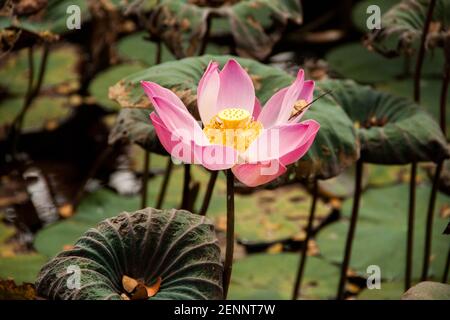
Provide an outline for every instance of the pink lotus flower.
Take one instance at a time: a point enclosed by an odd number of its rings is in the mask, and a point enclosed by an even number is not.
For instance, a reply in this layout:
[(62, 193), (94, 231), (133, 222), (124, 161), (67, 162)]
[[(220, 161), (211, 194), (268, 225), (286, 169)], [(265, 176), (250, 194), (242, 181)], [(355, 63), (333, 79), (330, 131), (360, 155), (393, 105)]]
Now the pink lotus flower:
[[(203, 125), (203, 129), (190, 113), (182, 102), (173, 92), (154, 83), (142, 81), (142, 85), (156, 110), (150, 116), (157, 135), (165, 149), (175, 158), (185, 163), (200, 164), (210, 170), (220, 170), (231, 169), (238, 180), (251, 187), (270, 182), (286, 172), (286, 167), (304, 156), (312, 144), (320, 126), (315, 120), (309, 120), (297, 123), (307, 108), (304, 107), (313, 100), (314, 81), (304, 81), (304, 70), (300, 70), (295, 81), (290, 86), (280, 90), (272, 96), (263, 108), (259, 104), (251, 78), (236, 60), (229, 60), (221, 72), (216, 62), (210, 63), (198, 85), (197, 94), (198, 111)], [(299, 108), (305, 110), (298, 114)]]

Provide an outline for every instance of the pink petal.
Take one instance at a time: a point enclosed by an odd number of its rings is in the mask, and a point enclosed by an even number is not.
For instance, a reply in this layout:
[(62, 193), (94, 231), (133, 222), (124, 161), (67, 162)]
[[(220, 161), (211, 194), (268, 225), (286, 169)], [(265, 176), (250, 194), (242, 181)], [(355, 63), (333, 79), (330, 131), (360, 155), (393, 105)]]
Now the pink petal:
[[(266, 129), (287, 123), (292, 113), (295, 102), (302, 99), (306, 100), (307, 102), (311, 102), (312, 100), (314, 89), (314, 81), (304, 81), (304, 74), (303, 70), (300, 70), (295, 81), (288, 87), (281, 89), (270, 98), (265, 105), (258, 119), (263, 124)], [(294, 119), (296, 123), (304, 113)]]
[(315, 138), (320, 128), (320, 124), (313, 120), (307, 120), (299, 124), (308, 125), (308, 129), (304, 136), (302, 141), (298, 144), (296, 148), (290, 152), (284, 154), (279, 160), (283, 165), (287, 166), (297, 161), (305, 155), (315, 140)]
[(170, 90), (159, 85), (153, 82), (143, 81), (141, 81), (141, 85), (149, 98), (151, 100), (152, 104), (155, 104), (153, 97), (161, 97), (169, 101), (176, 106), (188, 112), (187, 109), (183, 103), (177, 95)]
[(168, 153), (173, 157), (185, 163), (194, 163), (194, 155), (193, 150), (190, 143), (184, 142), (182, 138), (174, 134), (166, 127), (162, 121), (155, 112), (152, 112), (150, 116), (153, 125), (156, 133), (161, 143)]
[[(283, 163), (285, 165), (296, 155), (295, 151), (312, 139), (312, 141), (320, 127), (317, 122), (313, 120), (309, 120), (301, 123), (286, 124), (265, 130), (249, 147), (245, 153), (244, 156), (247, 162), (252, 163), (270, 161), (276, 159), (285, 159)], [(286, 159), (283, 157), (293, 154)]]
[(288, 87), (280, 90), (271, 97), (267, 102), (263, 108), (258, 118), (258, 121), (261, 122), (266, 129), (270, 128), (276, 125), (283, 101), (283, 100), (288, 89)]
[(304, 70), (299, 70), (297, 77), (293, 84), (287, 90), (281, 106), (280, 112), (277, 120), (277, 124), (282, 124), (287, 122), (292, 112), (294, 105), (299, 98), (303, 88), (304, 82)]
[(220, 87), (217, 104), (218, 112), (227, 108), (241, 108), (246, 110), (252, 115), (255, 101), (255, 91), (252, 80), (244, 69), (239, 64), (236, 60), (232, 59), (228, 61), (219, 75), (220, 79)]
[(253, 119), (258, 119), (259, 116), (262, 110), (262, 108), (259, 100), (256, 96), (255, 101), (253, 112)]
[(248, 164), (237, 165), (232, 168), (233, 173), (239, 181), (246, 185), (250, 187), (255, 187), (269, 182), (277, 178), (286, 172), (286, 168), (283, 164), (276, 160), (274, 160), (266, 163)]
[[(304, 82), (304, 85), (301, 93), (298, 100), (304, 100), (308, 102), (306, 103), (311, 103), (313, 99), (314, 90), (315, 86), (315, 82), (311, 80), (309, 80)], [(310, 106), (304, 110), (304, 111), (294, 118), (288, 121), (294, 123), (295, 123), (299, 121), (307, 111), (310, 107)]]
[(193, 140), (197, 139), (199, 144), (208, 144), (207, 139), (199, 125), (197, 121), (193, 117), (187, 110), (183, 110), (178, 107), (169, 101), (161, 97), (153, 97), (155, 109), (158, 115), (161, 119), (164, 124), (170, 131), (174, 132), (178, 132), (178, 135), (180, 135), (187, 140)]
[(176, 132), (170, 131), (164, 124), (160, 117), (154, 112), (150, 116), (157, 135), (162, 145), (171, 156), (180, 161), (191, 164), (199, 164), (210, 170), (224, 170), (229, 169), (234, 166), (237, 160), (238, 156), (234, 149), (221, 145), (200, 145), (193, 140), (185, 139)]
[(220, 85), (220, 79), (218, 71), (218, 64), (211, 61), (208, 66), (199, 83), (197, 91), (197, 100), (199, 113), (203, 124), (208, 124), (213, 116), (217, 114), (216, 108)]

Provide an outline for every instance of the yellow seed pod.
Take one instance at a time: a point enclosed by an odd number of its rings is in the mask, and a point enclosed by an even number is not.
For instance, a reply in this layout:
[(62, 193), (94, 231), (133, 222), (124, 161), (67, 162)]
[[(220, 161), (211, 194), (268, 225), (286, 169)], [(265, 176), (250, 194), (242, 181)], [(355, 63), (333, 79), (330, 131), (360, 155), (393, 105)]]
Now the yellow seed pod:
[(251, 118), (250, 114), (247, 110), (238, 108), (228, 108), (230, 109), (225, 109), (221, 111), (218, 115), (218, 117), (223, 123), (225, 128), (233, 129), (240, 128), (245, 128), (249, 122)]

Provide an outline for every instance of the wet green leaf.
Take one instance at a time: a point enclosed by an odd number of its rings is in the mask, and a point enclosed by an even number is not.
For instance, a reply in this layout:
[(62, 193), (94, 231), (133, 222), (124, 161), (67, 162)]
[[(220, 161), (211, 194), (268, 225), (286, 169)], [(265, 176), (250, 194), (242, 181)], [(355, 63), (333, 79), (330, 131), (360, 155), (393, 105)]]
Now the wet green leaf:
[(382, 14), (386, 13), (393, 6), (400, 2), (402, 0), (364, 0), (355, 4), (352, 13), (352, 17), (353, 23), (358, 29), (360, 31), (365, 33), (369, 31), (367, 27), (367, 21), (370, 16), (373, 15), (373, 12), (367, 13), (367, 10), (369, 6), (375, 5), (379, 7)]
[[(75, 46), (63, 46), (50, 51), (48, 58), (47, 66), (43, 82), (42, 91), (51, 89), (59, 85), (64, 85), (74, 90), (78, 89), (79, 85), (79, 76), (77, 72), (77, 65), (79, 61), (79, 54)], [(7, 92), (13, 95), (23, 95), (26, 93), (29, 74), (28, 58), (28, 54), (27, 50), (20, 50), (18, 53), (11, 55), (5, 60), (5, 64), (0, 68), (0, 87), (5, 88)], [(34, 56), (34, 80), (36, 84), (42, 56), (42, 49), (36, 49)]]
[[(399, 280), (403, 278), (405, 270), (406, 240), (407, 229), (408, 199), (409, 189), (407, 184), (370, 190), (363, 194), (361, 204), (359, 217), (354, 240), (350, 267), (362, 276), (367, 276), (366, 271), (367, 267), (371, 265), (380, 266), (382, 279), (391, 280)], [(338, 263), (342, 261), (345, 241), (349, 227), (348, 219), (351, 214), (352, 199), (345, 201), (342, 210), (344, 218), (337, 222), (326, 227), (318, 234), (317, 241), (321, 253), (326, 259)], [(438, 193), (434, 222), (432, 246), (430, 277), (441, 279), (449, 246), (448, 236), (441, 234), (448, 222), (448, 218), (441, 217), (438, 213), (441, 207), (450, 204), (450, 198)], [(418, 185), (417, 190), (416, 216), (414, 234), (413, 273), (413, 279), (418, 279), (421, 273), (423, 258), (427, 205), (430, 194), (430, 187), (423, 185)]]
[[(373, 32), (369, 38), (371, 45), (388, 54), (409, 53), (416, 47), (421, 38), (423, 27), (425, 23), (430, 1), (426, 0), (404, 0), (391, 8), (388, 12), (383, 15), (381, 23), (382, 29)], [(432, 48), (439, 44), (437, 38), (443, 36), (449, 26), (450, 18), (450, 0), (437, 0), (432, 19), (433, 24), (427, 36), (427, 47)]]
[[(229, 298), (239, 300), (287, 300), (291, 299), (296, 272), (298, 266), (299, 254), (291, 253), (282, 253), (280, 254), (255, 254), (239, 260), (234, 263), (230, 287)], [(333, 297), (337, 288), (339, 271), (338, 268), (317, 257), (309, 257), (306, 265), (304, 278), (303, 282), (301, 299), (328, 299)]]
[(178, 58), (197, 55), (206, 34), (208, 17), (219, 16), (221, 20), (228, 19), (228, 23), (221, 23), (221, 25), (229, 25), (238, 52), (242, 55), (263, 59), (269, 55), (273, 46), (279, 39), (286, 25), (290, 21), (300, 24), (302, 20), (302, 11), (298, 1), (292, 0), (245, 0), (227, 5), (212, 7), (201, 5), (191, 1), (183, 0), (162, 0), (156, 8), (155, 18), (152, 22), (152, 31), (158, 33)]
[(111, 84), (116, 82), (130, 74), (132, 74), (143, 69), (142, 65), (139, 63), (128, 63), (114, 66), (98, 74), (91, 82), (89, 90), (92, 96), (95, 98), (96, 102), (109, 110), (113, 110), (117, 111), (120, 107), (117, 103), (109, 99), (108, 95), (109, 93), (109, 88)]
[[(121, 284), (124, 275), (141, 281), (150, 287), (159, 278), (163, 279), (159, 290), (151, 299), (177, 300), (181, 299), (206, 300), (222, 298), (222, 265), (220, 259), (220, 251), (213, 227), (207, 218), (184, 211), (172, 209), (164, 211), (148, 208), (132, 213), (124, 212), (119, 215), (101, 222), (94, 228), (88, 230), (75, 244), (74, 248), (60, 253), (43, 267), (36, 282), (37, 295), (52, 299), (77, 300), (94, 299), (119, 300), (125, 291)], [(78, 266), (84, 276), (80, 278), (81, 288), (76, 290), (71, 289), (66, 286), (57, 286), (62, 281), (68, 281), (73, 274), (67, 270), (71, 266)]]
[(415, 104), (410, 100), (375, 90), (367, 86), (361, 86), (352, 81), (326, 80), (319, 83), (322, 88), (332, 91), (332, 95), (342, 106), (357, 128), (361, 147), (361, 157), (364, 162), (383, 164), (405, 164), (416, 161), (432, 161), (437, 162), (450, 156), (447, 142), (435, 120), (419, 106)]
[[(331, 70), (344, 78), (352, 79), (358, 82), (370, 84), (384, 82), (393, 81), (397, 82), (403, 79), (412, 79), (413, 72), (416, 59), (415, 55), (409, 58), (403, 57), (397, 57), (388, 59), (380, 55), (373, 51), (370, 51), (359, 43), (352, 43), (339, 46), (332, 49), (327, 53), (326, 58)], [(442, 52), (435, 52), (425, 57), (423, 69), (422, 73), (424, 78), (432, 78), (441, 77), (444, 60)]]
[[(67, 105), (67, 98), (61, 97), (51, 97), (41, 96), (35, 100), (26, 114), (24, 119), (23, 128), (24, 131), (35, 131), (44, 129), (50, 131), (56, 129), (62, 122), (68, 118), (71, 113), (71, 109)], [(10, 124), (23, 107), (23, 99), (8, 99), (0, 102), (0, 126)]]

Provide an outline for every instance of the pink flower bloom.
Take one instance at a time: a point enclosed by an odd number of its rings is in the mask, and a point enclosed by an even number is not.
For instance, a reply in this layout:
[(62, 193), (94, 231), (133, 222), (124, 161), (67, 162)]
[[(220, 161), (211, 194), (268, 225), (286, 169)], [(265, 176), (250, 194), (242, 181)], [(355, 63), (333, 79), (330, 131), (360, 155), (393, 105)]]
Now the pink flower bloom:
[[(295, 81), (289, 86), (275, 93), (262, 109), (255, 95), (255, 90), (250, 77), (237, 61), (230, 59), (220, 72), (217, 62), (210, 62), (198, 86), (197, 93), (198, 110), (204, 128), (196, 121), (179, 98), (171, 91), (155, 83), (142, 81), (142, 85), (156, 110), (150, 116), (157, 134), (163, 146), (174, 158), (186, 163), (200, 164), (211, 170), (223, 170), (231, 168), (234, 174), (242, 183), (253, 187), (272, 181), (287, 171), (286, 167), (304, 156), (312, 144), (320, 126), (315, 120), (309, 120), (297, 123), (306, 110), (305, 106), (312, 101), (315, 81), (304, 81), (304, 70), (300, 70)], [(300, 115), (296, 115), (298, 108), (304, 108)]]

